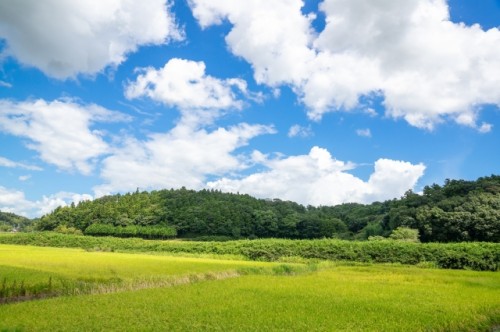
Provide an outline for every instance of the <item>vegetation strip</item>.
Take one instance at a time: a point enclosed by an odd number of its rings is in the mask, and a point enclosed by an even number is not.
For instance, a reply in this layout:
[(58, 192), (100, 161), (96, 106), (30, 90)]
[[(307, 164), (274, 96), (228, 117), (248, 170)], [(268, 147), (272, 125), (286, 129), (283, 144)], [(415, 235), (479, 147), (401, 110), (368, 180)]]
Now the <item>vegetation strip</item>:
[(251, 260), (270, 261), (278, 261), (287, 257), (300, 257), (306, 259), (318, 259), (336, 261), (350, 261), (379, 263), (428, 264), (441, 268), (482, 270), (497, 271), (500, 266), (500, 243), (412, 243), (401, 241), (346, 241), (331, 239), (302, 240), (266, 239), (260, 240), (245, 240), (221, 242), (169, 241), (133, 239), (124, 239), (108, 237), (99, 237), (82, 236), (43, 232), (43, 233), (0, 234), (0, 243), (60, 247), (83, 248), (87, 250), (120, 251), (228, 255), (239, 255)]

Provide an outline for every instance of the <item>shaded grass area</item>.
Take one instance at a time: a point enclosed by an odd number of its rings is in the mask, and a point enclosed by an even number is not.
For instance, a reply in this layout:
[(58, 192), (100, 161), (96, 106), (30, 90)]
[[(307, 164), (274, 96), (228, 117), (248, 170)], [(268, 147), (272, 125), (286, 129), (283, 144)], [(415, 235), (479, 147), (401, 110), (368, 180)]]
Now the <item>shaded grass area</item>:
[(0, 322), (4, 330), (45, 331), (50, 330), (67, 331), (88, 331), (92, 330), (123, 331), (165, 330), (172, 331), (195, 331), (199, 330), (222, 331), (487, 331), (492, 326), (500, 323), (500, 273), (484, 272), (423, 269), (404, 266), (369, 265), (365, 266), (335, 266), (314, 272), (295, 275), (248, 275), (237, 278), (182, 285), (174, 287), (88, 296), (66, 297), (0, 306)]
[(11, 267), (12, 266), (0, 266), (0, 303), (4, 303), (21, 300), (27, 300), (35, 298), (54, 296), (58, 292), (62, 292), (64, 289), (64, 283), (60, 283), (61, 279), (57, 275), (31, 269)]
[(278, 239), (244, 240), (221, 242), (168, 241), (134, 239), (100, 238), (85, 236), (66, 235), (43, 232), (45, 233), (0, 234), (0, 243), (44, 246), (85, 248), (90, 251), (133, 251), (169, 253), (240, 256), (246, 259), (262, 261), (278, 261), (285, 257), (298, 257), (309, 259), (337, 260), (379, 263), (428, 264), (447, 269), (465, 269), (497, 271), (500, 267), (500, 243), (412, 243), (396, 241), (344, 241), (331, 239), (309, 240), (286, 240)]

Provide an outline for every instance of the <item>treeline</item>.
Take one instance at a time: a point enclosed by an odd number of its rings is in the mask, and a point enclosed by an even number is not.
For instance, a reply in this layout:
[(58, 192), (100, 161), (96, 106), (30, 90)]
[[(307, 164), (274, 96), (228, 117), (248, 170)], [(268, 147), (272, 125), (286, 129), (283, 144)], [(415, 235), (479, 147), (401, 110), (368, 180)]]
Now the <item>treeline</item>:
[[(88, 228), (93, 225), (109, 225), (118, 233), (126, 232), (127, 227), (156, 227), (175, 230), (179, 238), (215, 239), (268, 238), (310, 239), (315, 238), (365, 239), (381, 236), (386, 237), (399, 227), (418, 229), (421, 242), (445, 242), (478, 241), (500, 242), (500, 176), (493, 175), (473, 181), (447, 180), (443, 186), (435, 185), (425, 187), (421, 195), (409, 191), (401, 198), (367, 205), (352, 203), (335, 206), (307, 207), (290, 201), (257, 199), (250, 196), (210, 190), (194, 191), (186, 188), (112, 195), (66, 207), (61, 207), (46, 215), (36, 222), (36, 230), (55, 230), (59, 227), (73, 228), (89, 234)], [(136, 233), (140, 238), (145, 236)]]

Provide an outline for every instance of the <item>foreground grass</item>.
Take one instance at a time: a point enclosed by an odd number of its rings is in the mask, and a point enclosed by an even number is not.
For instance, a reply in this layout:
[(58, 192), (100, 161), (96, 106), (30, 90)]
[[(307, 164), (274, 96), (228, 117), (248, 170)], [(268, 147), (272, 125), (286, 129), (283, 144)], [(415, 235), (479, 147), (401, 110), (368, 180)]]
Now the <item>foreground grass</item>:
[(369, 266), (337, 266), (324, 270), (292, 276), (248, 275), (237, 278), (182, 285), (176, 287), (152, 289), (121, 293), (65, 297), (0, 306), (0, 327), (6, 330), (45, 331), (52, 330), (65, 331), (88, 331), (92, 330), (125, 331), (163, 330), (176, 331), (218, 330), (223, 331), (414, 331), (486, 331), (494, 325), (500, 323), (500, 274), (492, 272), (452, 271), (389, 265), (373, 265)]

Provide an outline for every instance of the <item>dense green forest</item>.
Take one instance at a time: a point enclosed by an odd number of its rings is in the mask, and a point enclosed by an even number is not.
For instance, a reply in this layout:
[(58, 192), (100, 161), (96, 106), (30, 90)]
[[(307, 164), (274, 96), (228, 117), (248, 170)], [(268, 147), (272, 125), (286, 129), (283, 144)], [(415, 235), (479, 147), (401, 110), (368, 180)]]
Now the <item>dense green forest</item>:
[(290, 201), (257, 199), (247, 195), (224, 193), (213, 190), (192, 191), (186, 188), (112, 195), (66, 207), (61, 207), (42, 217), (34, 224), (37, 230), (57, 230), (63, 232), (80, 232), (91, 235), (115, 235), (125, 237), (163, 238), (176, 236), (181, 238), (212, 239), (264, 238), (268, 237), (298, 239), (333, 237), (344, 239), (365, 239), (388, 235), (399, 226), (418, 229), (421, 242), (440, 242), (483, 241), (500, 242), (500, 176), (493, 175), (473, 181), (448, 180), (441, 186), (436, 184), (425, 187), (421, 195), (409, 191), (401, 198), (367, 205), (351, 203), (334, 206), (307, 207)]

